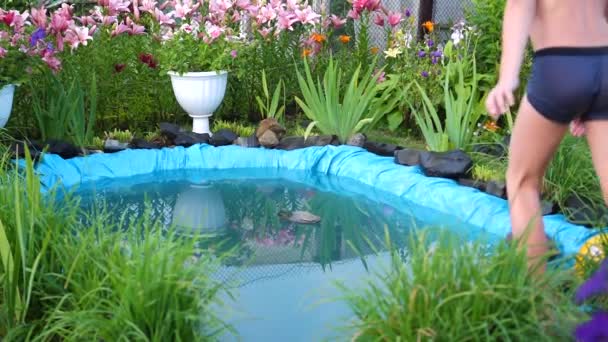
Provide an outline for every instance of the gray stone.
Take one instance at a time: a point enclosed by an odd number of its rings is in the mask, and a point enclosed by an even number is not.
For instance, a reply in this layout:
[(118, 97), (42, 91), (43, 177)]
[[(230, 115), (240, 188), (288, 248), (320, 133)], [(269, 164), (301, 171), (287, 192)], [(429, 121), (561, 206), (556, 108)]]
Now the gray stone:
[(271, 130), (266, 130), (259, 138), (259, 142), (261, 146), (268, 148), (272, 148), (276, 147), (279, 143), (279, 141), (275, 133)]
[(174, 141), (175, 146), (189, 147), (196, 144), (208, 144), (210, 139), (209, 134), (203, 133), (205, 134), (200, 134), (192, 132), (179, 132)]
[(405, 148), (404, 149), (395, 151), (395, 163), (402, 165), (408, 166), (412, 166), (420, 164), (420, 154), (425, 151), (413, 149)]
[(306, 147), (317, 146), (326, 146), (332, 144), (336, 137), (331, 135), (321, 135), (317, 136), (311, 136), (306, 139), (305, 142)]
[(121, 151), (125, 150), (129, 147), (129, 143), (123, 143), (117, 140), (111, 139), (107, 139), (104, 143), (104, 152), (107, 153), (112, 153)]
[(179, 133), (183, 132), (183, 130), (177, 125), (176, 124), (163, 122), (164, 123), (160, 123), (160, 131), (163, 136), (165, 136), (170, 139), (175, 139)]
[(464, 178), (467, 174), (472, 166), (472, 160), (463, 150), (454, 150), (446, 152), (431, 152), (425, 151), (420, 154), (420, 164), (425, 175), (432, 177), (452, 178), (453, 179)]
[(566, 199), (565, 208), (562, 209), (568, 221), (572, 223), (582, 225), (590, 228), (595, 227), (602, 227), (606, 225), (608, 217), (608, 210), (603, 202), (595, 202), (588, 198), (581, 197), (575, 194), (573, 194)]
[(284, 137), (280, 142), (277, 147), (278, 149), (287, 150), (293, 150), (307, 147), (305, 141), (303, 137), (294, 136), (290, 136), (288, 137)]
[(254, 133), (252, 136), (246, 137), (241, 137), (237, 138), (236, 144), (242, 147), (249, 148), (255, 148), (260, 147), (260, 143)]
[(366, 141), (367, 141), (367, 137), (363, 134), (361, 133), (357, 133), (354, 135), (347, 141), (347, 145), (359, 147), (363, 147), (364, 146)]
[(161, 148), (160, 144), (154, 143), (155, 142), (150, 142), (144, 139), (136, 138), (134, 138), (129, 145), (131, 147), (129, 148), (138, 149), (157, 149)]
[(544, 200), (541, 202), (542, 214), (543, 216), (548, 215), (550, 215), (556, 213), (556, 209), (555, 211), (556, 206), (555, 203), (554, 203), (550, 201)]
[(366, 142), (363, 147), (370, 152), (381, 156), (387, 156), (393, 157), (396, 150), (398, 150), (402, 149), (402, 148), (393, 144), (379, 143), (375, 142), (367, 141)]
[(234, 144), (238, 138), (238, 135), (230, 130), (226, 129), (221, 129), (214, 133), (213, 134), (209, 141), (210, 144), (217, 147), (219, 146), (223, 146), (230, 145)]
[(492, 181), (488, 181), (485, 191), (489, 194), (502, 198), (505, 198), (506, 192), (506, 185), (504, 182), (491, 180)]

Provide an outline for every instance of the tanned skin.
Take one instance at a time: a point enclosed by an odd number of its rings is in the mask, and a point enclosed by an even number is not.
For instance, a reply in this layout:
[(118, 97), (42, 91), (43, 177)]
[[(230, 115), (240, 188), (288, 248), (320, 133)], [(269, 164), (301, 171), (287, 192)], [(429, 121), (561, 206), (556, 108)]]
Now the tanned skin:
[[(519, 85), (519, 75), (526, 45), (530, 39), (534, 50), (551, 47), (587, 47), (608, 46), (608, 0), (507, 0), (503, 19), (502, 53), (498, 82), (488, 95), (486, 105), (488, 112), (496, 119), (515, 104), (514, 92)], [(524, 96), (520, 105), (511, 137), (507, 175), (507, 188), (513, 236), (519, 239), (529, 228), (527, 243), (529, 266), (537, 265), (540, 256), (546, 256), (548, 249), (541, 213), (540, 194), (543, 177), (547, 167), (562, 139), (568, 130), (568, 124), (561, 124), (549, 120), (536, 111)], [(585, 134), (590, 145), (595, 169), (599, 176), (605, 202), (608, 204), (608, 120), (596, 120), (583, 122), (577, 119), (570, 124), (572, 134), (579, 136)], [(539, 272), (544, 272), (546, 265), (541, 262)]]

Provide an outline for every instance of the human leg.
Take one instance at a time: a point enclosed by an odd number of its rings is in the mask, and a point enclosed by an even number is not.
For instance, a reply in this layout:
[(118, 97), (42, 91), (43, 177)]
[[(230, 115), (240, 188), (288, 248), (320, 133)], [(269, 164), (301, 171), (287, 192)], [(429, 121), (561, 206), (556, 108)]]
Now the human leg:
[(529, 102), (526, 95), (522, 101), (513, 130), (509, 150), (509, 163), (507, 171), (507, 188), (512, 229), (512, 234), (516, 239), (522, 237), (526, 232), (528, 254), (531, 265), (539, 257), (545, 256), (548, 250), (542, 219), (540, 197), (540, 192), (545, 171), (555, 152), (568, 128), (568, 124), (560, 123), (548, 119), (539, 113)]

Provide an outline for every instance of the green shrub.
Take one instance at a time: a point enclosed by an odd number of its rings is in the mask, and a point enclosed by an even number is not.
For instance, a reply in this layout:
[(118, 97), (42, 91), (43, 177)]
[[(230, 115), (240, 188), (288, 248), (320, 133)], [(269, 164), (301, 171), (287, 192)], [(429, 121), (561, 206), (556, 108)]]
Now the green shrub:
[(105, 132), (105, 139), (109, 139), (118, 140), (119, 142), (126, 143), (130, 143), (133, 138), (133, 134), (131, 131), (127, 130), (121, 130), (115, 129), (109, 132)]
[(298, 72), (298, 80), (302, 94), (302, 98), (296, 97), (296, 101), (309, 119), (313, 121), (307, 129), (307, 133), (315, 126), (324, 134), (331, 135), (335, 134), (343, 144), (353, 135), (371, 128), (371, 124), (377, 122), (382, 115), (381, 111), (374, 111), (370, 105), (378, 90), (375, 77), (373, 77), (371, 69), (366, 69), (359, 80), (361, 67), (357, 68), (344, 91), (342, 91), (342, 80), (343, 72), (338, 63), (334, 63), (333, 58), (330, 58), (328, 66), (326, 70), (322, 82), (318, 79), (314, 81), (308, 62), (305, 63), (305, 78)]
[(353, 340), (370, 341), (420, 341), (424, 340), (447, 341), (544, 341), (568, 340), (580, 313), (560, 287), (563, 283), (562, 273), (550, 271), (534, 280), (527, 269), (525, 252), (503, 242), (489, 249), (479, 242), (466, 244), (452, 234), (440, 233), (436, 235), (428, 232), (414, 235), (402, 254), (393, 248), (390, 266), (367, 281), (363, 289), (342, 287), (346, 294), (346, 298), (356, 317), (354, 327), (357, 331)]

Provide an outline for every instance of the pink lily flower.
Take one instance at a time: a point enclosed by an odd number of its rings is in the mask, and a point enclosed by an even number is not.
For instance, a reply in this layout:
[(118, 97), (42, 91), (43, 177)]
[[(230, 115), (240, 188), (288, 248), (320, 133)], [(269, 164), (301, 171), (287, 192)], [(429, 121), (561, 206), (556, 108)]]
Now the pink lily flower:
[(236, 7), (239, 9), (243, 10), (247, 10), (251, 5), (251, 4), (250, 0), (237, 0), (236, 3)]
[(76, 48), (80, 45), (87, 46), (88, 41), (93, 39), (89, 32), (89, 27), (80, 27), (73, 25), (66, 31), (65, 40), (70, 46), (73, 51)]
[(128, 25), (123, 22), (122, 22), (118, 24), (111, 33), (111, 35), (112, 37), (120, 35), (124, 33), (126, 33), (130, 32), (130, 28), (129, 25)]
[(380, 5), (380, 0), (366, 0), (364, 5), (367, 10), (373, 12), (379, 9)]
[(207, 34), (211, 37), (212, 41), (218, 38), (222, 35), (223, 31), (224, 30), (220, 27), (214, 24), (208, 22), (206, 23), (205, 24), (205, 30)]
[(116, 15), (122, 12), (130, 12), (129, 5), (130, 5), (130, 1), (117, 0), (109, 0), (108, 10), (110, 15)]
[(279, 13), (278, 22), (277, 24), (280, 30), (288, 30), (293, 31), (293, 27), (292, 26), (297, 20), (294, 14), (288, 12), (283, 10)]
[(271, 28), (265, 27), (263, 29), (259, 30), (258, 31), (263, 38), (267, 38), (267, 37), (270, 33), (272, 30)]
[(330, 19), (334, 28), (337, 29), (341, 28), (342, 26), (346, 24), (346, 19), (342, 19), (337, 16), (335, 14), (330, 16)]
[(193, 9), (191, 5), (191, 1), (187, 0), (184, 0), (183, 3), (179, 0), (176, 0), (175, 3), (174, 7), (174, 11), (172, 11), (173, 16), (182, 19), (186, 18), (192, 11)]
[(58, 71), (61, 67), (61, 63), (60, 60), (55, 57), (54, 56), (52, 51), (46, 50), (45, 50), (42, 55), (42, 59), (47, 65), (50, 69), (54, 71)]
[(0, 46), (0, 58), (4, 58), (6, 56), (7, 52), (7, 50)]
[(382, 27), (384, 26), (384, 18), (379, 14), (377, 14), (374, 18), (374, 23), (379, 26)]
[(296, 11), (294, 10), (298, 9), (298, 1), (296, 0), (287, 0), (287, 9), (291, 11)]
[(394, 13), (390, 13), (388, 17), (388, 22), (391, 27), (394, 27), (400, 24), (402, 18), (400, 13), (398, 13), (392, 12)]
[(295, 13), (299, 21), (303, 24), (314, 24), (320, 16), (320, 15), (316, 13), (315, 14), (310, 5), (303, 10), (295, 10)]
[(261, 7), (258, 16), (261, 20), (260, 24), (263, 23), (274, 20), (277, 16), (277, 14), (274, 8), (269, 4), (267, 6)]
[(133, 10), (133, 14), (136, 21), (139, 21), (140, 17), (139, 7), (138, 2), (138, 0), (133, 0), (133, 7), (132, 5)]
[(154, 14), (155, 10), (157, 7), (157, 2), (153, 0), (142, 0), (139, 9), (144, 12), (148, 12), (152, 14)]
[(35, 25), (40, 28), (44, 28), (46, 27), (47, 19), (47, 12), (46, 8), (42, 7), (38, 8), (40, 9), (34, 8), (31, 9), (31, 14), (32, 20)]
[(154, 16), (157, 21), (162, 25), (173, 25), (175, 22), (175, 20), (171, 18), (171, 14), (166, 14), (156, 7), (154, 10)]
[(98, 5), (99, 5), (105, 8), (105, 7), (109, 7), (110, 1), (111, 0), (99, 0), (97, 1)]
[(352, 9), (348, 11), (347, 16), (348, 17), (354, 20), (358, 20), (360, 17), (360, 13), (354, 9)]
[(70, 22), (63, 16), (56, 12), (52, 14), (51, 21), (51, 28), (53, 32), (57, 33), (61, 33), (67, 30), (70, 24)]
[(80, 25), (89, 26), (96, 25), (97, 23), (95, 19), (91, 16), (84, 16), (80, 17), (76, 17), (76, 19), (82, 24)]

